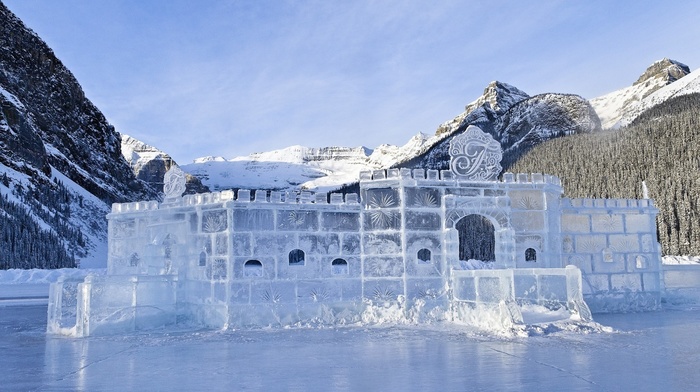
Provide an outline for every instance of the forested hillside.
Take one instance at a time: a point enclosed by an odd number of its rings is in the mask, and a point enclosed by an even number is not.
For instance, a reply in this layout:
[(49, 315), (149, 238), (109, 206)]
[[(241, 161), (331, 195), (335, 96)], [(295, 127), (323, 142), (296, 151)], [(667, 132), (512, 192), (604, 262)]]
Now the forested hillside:
[[(81, 230), (66, 223), (71, 211), (70, 207), (72, 195), (60, 182), (41, 184), (42, 189), (38, 192), (30, 189), (23, 195), (24, 189), (18, 186), (12, 196), (14, 198), (21, 197), (30, 207), (29, 212), (25, 204), (19, 204), (11, 201), (8, 194), (0, 195), (0, 210), (2, 214), (0, 221), (0, 270), (15, 268), (67, 268), (76, 267), (76, 255), (74, 250), (69, 254), (64, 245), (64, 241), (78, 244), (79, 252), (86, 244)], [(44, 220), (52, 225), (53, 230), (43, 227), (37, 223), (30, 211), (41, 213)], [(0, 180), (4, 186), (9, 185), (9, 179), (3, 174)], [(48, 209), (41, 206), (51, 206), (53, 213)], [(55, 191), (49, 190), (55, 187)]]
[(697, 207), (700, 193), (700, 94), (692, 94), (671, 99), (648, 110), (627, 127), (600, 133), (575, 135), (551, 140), (537, 146), (506, 169), (512, 172), (540, 172), (556, 175), (561, 178), (567, 197), (612, 198), (639, 198), (643, 197), (642, 180), (646, 183), (649, 192), (660, 212), (657, 218), (659, 237), (665, 255), (700, 255), (700, 212)]

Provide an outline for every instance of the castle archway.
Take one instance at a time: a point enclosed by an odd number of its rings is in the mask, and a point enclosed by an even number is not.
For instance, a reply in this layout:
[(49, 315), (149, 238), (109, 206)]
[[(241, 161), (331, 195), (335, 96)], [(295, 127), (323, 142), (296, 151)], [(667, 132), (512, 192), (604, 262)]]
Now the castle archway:
[(492, 261), (496, 260), (495, 251), (495, 230), (494, 226), (488, 218), (482, 215), (476, 214), (470, 214), (462, 218), (456, 222), (455, 227), (459, 235), (459, 260), (469, 260), (471, 259), (485, 261)]

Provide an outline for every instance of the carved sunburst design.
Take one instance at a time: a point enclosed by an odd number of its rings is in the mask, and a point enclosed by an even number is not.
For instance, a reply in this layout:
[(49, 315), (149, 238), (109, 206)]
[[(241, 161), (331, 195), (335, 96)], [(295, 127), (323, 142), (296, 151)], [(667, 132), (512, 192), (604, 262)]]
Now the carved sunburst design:
[(290, 224), (291, 225), (295, 227), (299, 227), (304, 224), (307, 215), (299, 213), (296, 211), (290, 211), (287, 219)]
[(516, 240), (517, 243), (525, 248), (535, 248), (542, 249), (543, 247), (543, 239), (539, 236), (528, 236), (524, 237), (518, 237)]
[(313, 301), (316, 302), (321, 302), (328, 299), (330, 296), (328, 292), (323, 288), (319, 288), (321, 289), (312, 289), (310, 295)]
[(437, 207), (437, 201), (434, 195), (428, 192), (422, 192), (414, 197), (414, 205), (421, 207)]
[(638, 243), (630, 239), (615, 240), (613, 244), (612, 243), (611, 249), (616, 252), (623, 252), (638, 251)]
[(388, 228), (393, 221), (396, 213), (395, 211), (387, 210), (385, 208), (391, 208), (396, 206), (396, 201), (392, 195), (388, 194), (383, 194), (379, 197), (373, 195), (369, 201), (369, 205), (372, 209), (369, 213), (372, 226), (376, 228)]
[(437, 290), (431, 289), (420, 288), (417, 294), (418, 298), (433, 299), (435, 299), (439, 297), (439, 292), (438, 294)]
[(602, 217), (600, 222), (602, 227), (607, 231), (612, 231), (616, 229), (618, 225), (617, 221), (613, 215), (607, 215), (603, 217)]
[(386, 301), (393, 300), (395, 295), (393, 290), (389, 288), (385, 287), (375, 287), (373, 293), (373, 298), (378, 301)]
[(221, 214), (210, 214), (206, 216), (203, 220), (202, 226), (202, 230), (205, 232), (210, 233), (222, 231), (226, 228), (226, 217), (223, 213)]
[(535, 198), (531, 196), (524, 196), (517, 201), (517, 205), (518, 207), (523, 209), (532, 210), (539, 209), (540, 205), (539, 201)]
[(274, 290), (265, 290), (262, 294), (261, 296), (262, 300), (267, 301), (265, 302), (277, 303), (281, 301), (281, 295)]
[(605, 246), (598, 241), (593, 239), (586, 239), (581, 241), (577, 245), (577, 251), (582, 252), (593, 253), (598, 252)]

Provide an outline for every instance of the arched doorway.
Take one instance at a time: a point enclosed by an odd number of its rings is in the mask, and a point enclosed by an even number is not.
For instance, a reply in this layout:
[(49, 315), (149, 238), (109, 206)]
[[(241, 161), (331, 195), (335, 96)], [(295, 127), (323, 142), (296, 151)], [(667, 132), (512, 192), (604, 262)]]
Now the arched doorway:
[(484, 216), (475, 214), (471, 214), (462, 218), (454, 225), (459, 234), (459, 260), (469, 260), (471, 259), (485, 261), (495, 261), (495, 228), (488, 218)]

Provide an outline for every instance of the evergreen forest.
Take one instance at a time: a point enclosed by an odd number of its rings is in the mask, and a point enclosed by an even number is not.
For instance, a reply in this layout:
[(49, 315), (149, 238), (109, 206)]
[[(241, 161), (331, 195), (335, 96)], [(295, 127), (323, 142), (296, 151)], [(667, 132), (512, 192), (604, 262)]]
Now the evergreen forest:
[[(70, 214), (73, 197), (65, 186), (59, 181), (51, 181), (40, 182), (37, 189), (15, 184), (4, 173), (0, 178), (2, 185), (12, 189), (12, 199), (7, 193), (0, 195), (0, 270), (16, 268), (22, 269), (37, 268), (47, 269), (76, 267), (76, 255), (66, 249), (77, 248), (73, 245), (85, 246), (85, 239), (80, 229), (73, 228), (67, 221)], [(37, 218), (44, 222), (43, 226), (38, 222)], [(21, 203), (14, 201), (21, 199)]]
[(657, 218), (658, 233), (663, 255), (700, 255), (700, 213), (698, 207), (700, 196), (700, 94), (695, 93), (670, 99), (646, 111), (628, 126), (619, 129), (587, 134), (581, 134), (550, 140), (537, 146), (505, 169), (511, 172), (542, 172), (560, 177), (567, 197), (576, 198), (643, 198), (643, 181), (660, 212)]

